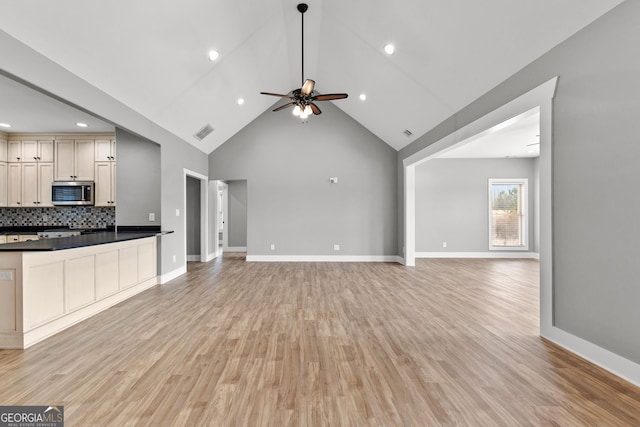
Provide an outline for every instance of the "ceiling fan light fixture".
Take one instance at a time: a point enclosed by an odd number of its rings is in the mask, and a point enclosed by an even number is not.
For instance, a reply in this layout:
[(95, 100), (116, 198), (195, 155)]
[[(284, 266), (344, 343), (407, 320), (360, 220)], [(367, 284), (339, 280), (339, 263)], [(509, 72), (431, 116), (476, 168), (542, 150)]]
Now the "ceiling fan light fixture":
[(307, 3), (299, 3), (297, 9), (301, 15), (301, 76), (302, 86), (286, 94), (267, 92), (259, 92), (264, 95), (273, 96), (289, 100), (289, 102), (273, 109), (274, 113), (290, 107), (294, 107), (292, 113), (294, 116), (298, 116), (301, 120), (306, 120), (311, 114), (319, 116), (322, 112), (319, 107), (314, 103), (317, 101), (330, 101), (348, 98), (348, 94), (344, 93), (338, 93), (320, 94), (315, 91), (315, 81), (311, 79), (304, 79), (304, 14), (308, 9)]

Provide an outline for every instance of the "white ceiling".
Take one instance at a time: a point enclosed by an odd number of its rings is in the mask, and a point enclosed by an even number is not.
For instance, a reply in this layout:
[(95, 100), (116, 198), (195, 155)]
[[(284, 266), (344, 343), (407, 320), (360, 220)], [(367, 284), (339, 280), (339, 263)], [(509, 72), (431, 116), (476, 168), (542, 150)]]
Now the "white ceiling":
[[(300, 16), (296, 9), (297, 0), (110, 0), (38, 0), (28, 1), (0, 0), (0, 25), (1, 29), (205, 152), (212, 151), (273, 105), (278, 99), (258, 94), (262, 91), (285, 93), (300, 86)], [(305, 77), (315, 79), (320, 93), (347, 92), (351, 96), (334, 104), (394, 148), (399, 150), (616, 5), (623, 0), (393, 0), (311, 0), (305, 18)], [(192, 135), (209, 122), (216, 130), (200, 143)], [(390, 41), (398, 48), (395, 54), (388, 57), (381, 48)], [(221, 54), (217, 62), (208, 62), (207, 51), (215, 47)], [(240, 96), (247, 101), (241, 107), (235, 102)], [(402, 133), (406, 128), (414, 134), (409, 138)], [(357, 95), (367, 93), (364, 103)]]
[(540, 117), (539, 106), (531, 110), (510, 119), (455, 145), (450, 149), (438, 155), (439, 158), (519, 158), (538, 157), (540, 153), (539, 126)]
[[(12, 128), (0, 128), (0, 131), (11, 133), (30, 132), (73, 133), (84, 132), (114, 132), (114, 126), (88, 114), (21, 84), (0, 74), (0, 122), (10, 124)], [(87, 128), (80, 128), (75, 124), (79, 122), (87, 124)]]

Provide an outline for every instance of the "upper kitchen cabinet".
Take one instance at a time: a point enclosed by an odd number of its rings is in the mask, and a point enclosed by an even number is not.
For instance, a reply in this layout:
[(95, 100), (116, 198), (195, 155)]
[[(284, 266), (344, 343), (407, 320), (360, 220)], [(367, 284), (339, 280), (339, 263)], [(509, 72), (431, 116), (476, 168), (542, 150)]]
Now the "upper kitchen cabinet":
[(0, 162), (7, 162), (8, 157), (7, 148), (7, 140), (0, 133)]
[(22, 162), (54, 162), (54, 144), (53, 140), (44, 140), (30, 141), (22, 140)]
[(0, 207), (6, 207), (8, 199), (7, 200), (8, 185), (7, 176), (8, 178), (7, 171), (7, 163), (3, 161), (0, 161)]
[(112, 139), (106, 139), (102, 140), (95, 140), (95, 162), (116, 161), (116, 141)]
[(8, 162), (53, 162), (54, 158), (54, 144), (53, 139), (48, 140), (8, 140)]
[(56, 181), (94, 181), (94, 170), (95, 140), (57, 140), (54, 147), (55, 157), (55, 170), (54, 177)]

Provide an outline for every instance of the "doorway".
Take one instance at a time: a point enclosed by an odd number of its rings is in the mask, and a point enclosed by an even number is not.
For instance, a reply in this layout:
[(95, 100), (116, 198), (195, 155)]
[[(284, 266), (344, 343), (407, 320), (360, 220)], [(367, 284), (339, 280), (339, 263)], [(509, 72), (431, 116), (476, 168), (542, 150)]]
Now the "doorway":
[(208, 217), (208, 178), (205, 176), (196, 172), (184, 168), (184, 197), (183, 201), (184, 235), (183, 244), (187, 270), (188, 268), (188, 262), (205, 262), (210, 258), (209, 253), (209, 227), (207, 219)]
[(415, 201), (416, 191), (415, 171), (416, 166), (460, 144), (471, 136), (495, 127), (518, 115), (537, 107), (540, 108), (540, 158), (539, 162), (540, 188), (539, 204), (540, 240), (539, 252), (540, 260), (540, 335), (546, 337), (554, 334), (553, 327), (553, 280), (552, 233), (552, 107), (557, 81), (557, 76), (506, 104), (419, 151), (403, 160), (404, 182), (404, 244), (403, 253), (404, 265), (415, 266), (416, 248), (415, 244), (416, 224), (415, 219), (416, 205)]

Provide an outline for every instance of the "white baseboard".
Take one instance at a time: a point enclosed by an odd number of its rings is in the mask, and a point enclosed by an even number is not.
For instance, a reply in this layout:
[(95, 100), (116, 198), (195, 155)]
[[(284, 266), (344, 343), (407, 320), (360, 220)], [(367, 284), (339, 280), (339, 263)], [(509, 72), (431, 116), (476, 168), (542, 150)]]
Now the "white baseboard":
[(551, 327), (549, 332), (541, 336), (546, 339), (591, 362), (619, 377), (637, 386), (640, 386), (640, 365), (590, 342), (571, 334), (556, 327)]
[(539, 253), (529, 252), (495, 252), (490, 252), (416, 252), (415, 257), (418, 258), (511, 258), (534, 259), (539, 259)]
[(219, 255), (218, 251), (213, 253), (209, 253), (206, 258), (205, 262), (208, 262), (218, 257)]
[(228, 247), (223, 249), (226, 252), (247, 252), (247, 248), (245, 247)]
[(183, 266), (170, 272), (162, 275), (160, 277), (160, 284), (164, 284), (178, 277), (187, 272), (186, 266)]
[(384, 256), (372, 256), (334, 255), (247, 255), (246, 261), (251, 262), (395, 262), (400, 263), (400, 257), (394, 255)]

